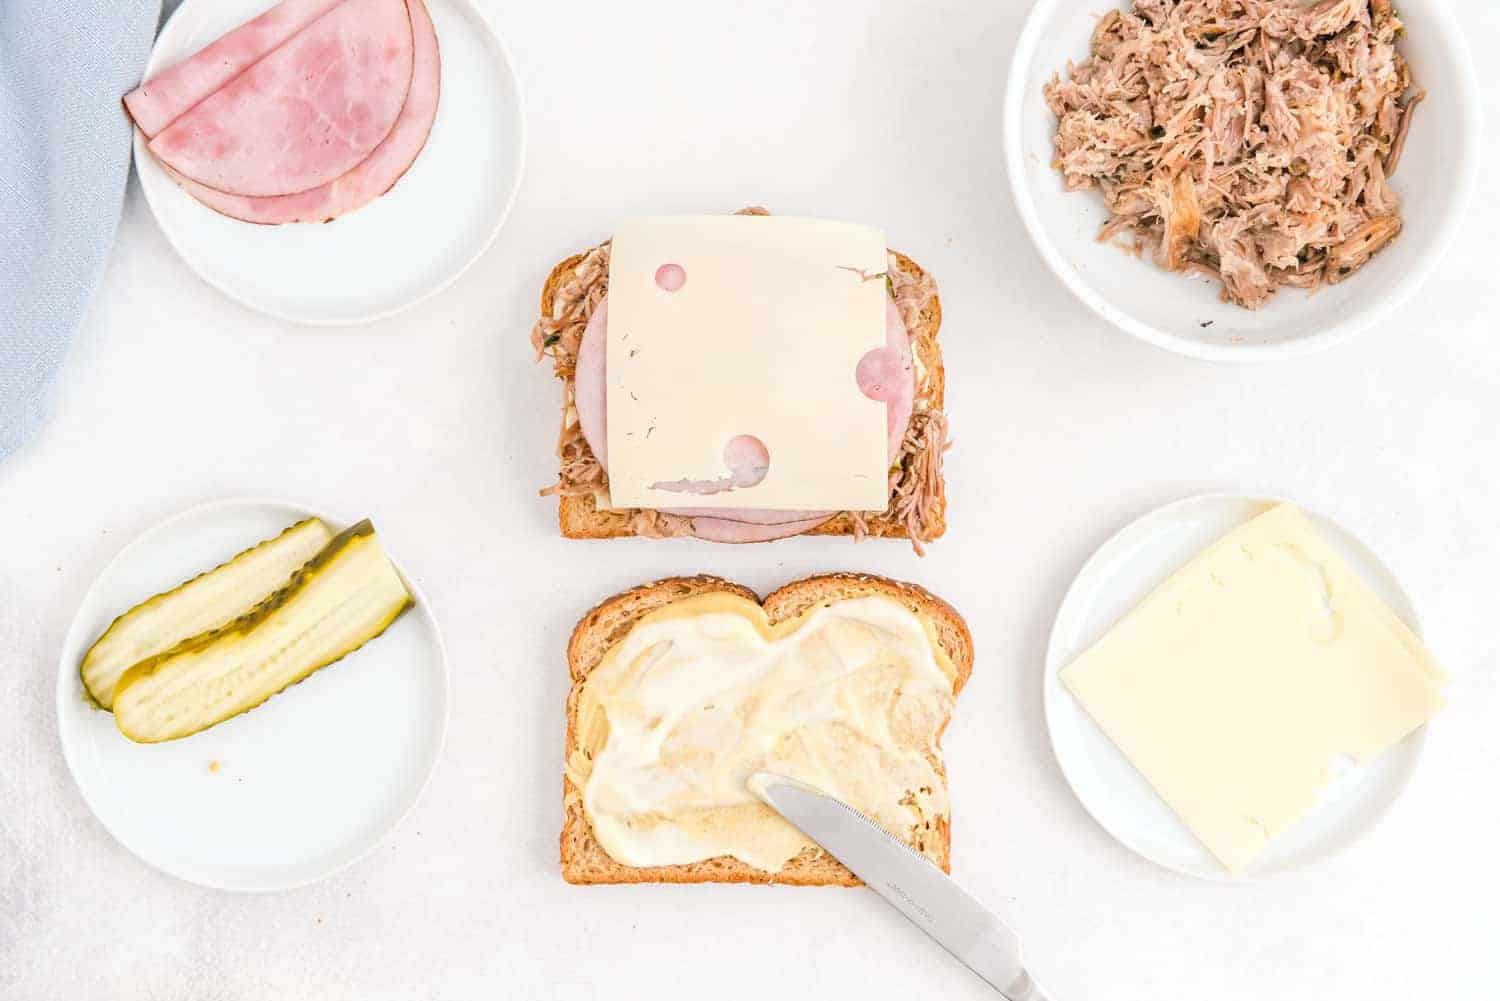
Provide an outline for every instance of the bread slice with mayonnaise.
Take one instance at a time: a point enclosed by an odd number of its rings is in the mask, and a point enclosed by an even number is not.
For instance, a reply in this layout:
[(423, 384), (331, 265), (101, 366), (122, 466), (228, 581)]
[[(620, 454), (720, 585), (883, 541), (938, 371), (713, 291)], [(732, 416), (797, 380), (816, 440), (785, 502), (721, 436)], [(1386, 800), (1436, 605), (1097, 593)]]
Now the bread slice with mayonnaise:
[[(709, 524), (695, 531), (695, 519), (648, 509), (612, 509), (608, 507), (609, 476), (584, 435), (576, 405), (575, 368), (588, 320), (608, 293), (611, 243), (606, 241), (585, 252), (568, 257), (553, 268), (542, 289), (539, 318), (530, 335), (538, 357), (551, 356), (555, 376), (564, 383), (563, 416), (557, 448), (559, 470), (557, 482), (541, 492), (559, 497), (559, 523), (562, 536), (580, 540), (631, 536), (660, 537), (694, 536), (710, 538)], [(942, 464), (949, 431), (944, 411), (945, 372), (938, 337), (943, 312), (934, 279), (909, 257), (890, 249), (886, 273), (888, 292), (899, 310), (909, 338), (914, 371), (914, 404), (900, 448), (889, 469), (889, 502), (884, 512), (840, 511), (794, 534), (871, 536), (908, 539), (920, 554), (923, 544), (937, 539), (945, 532), (947, 504)], [(718, 538), (713, 541), (772, 541), (751, 531), (736, 538)], [(748, 208), (739, 215), (769, 215), (763, 208)], [(771, 530), (765, 536), (785, 537)]]
[[(928, 789), (886, 789), (879, 776), (861, 775), (845, 761), (828, 774), (851, 804), (880, 819), (891, 830), (948, 872), (951, 845), (946, 773), (939, 744), (954, 702), (973, 671), (974, 646), (965, 621), (951, 606), (918, 586), (875, 576), (839, 573), (815, 576), (786, 585), (761, 599), (747, 587), (713, 576), (671, 578), (643, 585), (609, 598), (587, 613), (574, 628), (566, 653), (573, 684), (567, 702), (563, 824), (560, 842), (562, 874), (569, 883), (739, 883), (859, 886), (859, 880), (828, 853), (808, 842), (774, 872), (729, 854), (668, 864), (637, 865), (639, 858), (621, 862), (602, 842), (590, 818), (606, 815), (599, 805), (608, 797), (635, 804), (629, 816), (609, 815), (613, 840), (632, 847), (633, 823), (658, 824), (663, 812), (639, 800), (639, 789), (588, 789), (610, 754), (638, 762), (640, 747), (610, 747), (611, 714), (588, 684), (600, 666), (615, 663), (637, 629), (649, 629), (714, 596), (725, 598), (724, 608), (762, 608), (766, 627), (800, 630), (835, 621), (839, 608), (881, 609), (897, 627), (905, 615), (920, 623), (944, 676), (942, 694), (925, 710), (919, 702), (899, 713), (929, 743), (920, 750), (932, 777)], [(681, 744), (690, 768), (706, 751), (693, 745), (693, 733), (704, 731), (695, 713), (728, 709), (726, 719), (766, 717), (764, 691), (723, 685), (712, 698), (687, 697), (670, 720), (655, 719), (658, 708), (645, 708), (654, 746)], [(725, 824), (749, 825), (752, 838), (783, 839), (791, 827), (747, 794), (739, 802), (708, 805), (698, 802), (666, 820), (694, 832), (723, 830)], [(798, 757), (793, 749), (818, 737), (799, 731), (758, 735), (781, 738), (771, 755), (755, 757), (754, 764), (783, 770)], [(712, 678), (695, 673), (730, 670), (711, 658), (691, 658), (679, 665), (704, 692), (716, 689)], [(815, 636), (815, 649), (862, 648), (861, 630)], [(681, 831), (669, 830), (665, 839), (653, 831), (647, 850), (659, 854)], [(631, 679), (626, 708), (641, 709), (641, 677)], [(872, 792), (884, 790), (884, 802), (858, 802), (866, 779)], [(734, 699), (758, 700), (759, 712), (734, 713)], [(896, 773), (902, 756), (922, 772), (910, 753), (881, 747), (881, 754), (893, 753)], [(722, 635), (723, 622), (705, 623), (706, 635)], [(758, 738), (748, 722), (737, 746)], [(800, 694), (784, 692), (791, 705), (804, 706)], [(875, 732), (895, 733), (883, 719)], [(864, 692), (870, 698), (884, 697), (878, 687)], [(664, 679), (655, 676), (646, 683), (659, 686)], [(634, 775), (616, 767), (610, 775)], [(717, 743), (721, 764), (726, 745)]]

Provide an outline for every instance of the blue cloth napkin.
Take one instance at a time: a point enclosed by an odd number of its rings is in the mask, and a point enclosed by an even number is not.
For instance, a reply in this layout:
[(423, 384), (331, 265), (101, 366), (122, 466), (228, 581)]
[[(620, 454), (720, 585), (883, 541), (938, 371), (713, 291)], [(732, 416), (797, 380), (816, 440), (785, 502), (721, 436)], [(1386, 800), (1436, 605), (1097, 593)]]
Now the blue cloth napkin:
[(140, 81), (161, 10), (161, 0), (0, 0), (0, 460), (28, 441), (49, 409), (52, 384), (98, 284), (118, 222), (131, 156), (131, 127), (120, 102), (123, 95)]

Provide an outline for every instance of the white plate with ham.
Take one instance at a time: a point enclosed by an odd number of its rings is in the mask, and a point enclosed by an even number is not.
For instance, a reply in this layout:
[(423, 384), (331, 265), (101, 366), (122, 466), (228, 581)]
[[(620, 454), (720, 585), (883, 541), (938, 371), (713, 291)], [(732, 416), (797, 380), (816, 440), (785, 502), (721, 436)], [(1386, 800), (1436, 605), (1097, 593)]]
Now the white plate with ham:
[(142, 188), (167, 237), (189, 265), (213, 286), (252, 308), (286, 320), (317, 325), (352, 325), (390, 316), (438, 292), (465, 271), (492, 242), (514, 201), (524, 163), (524, 120), (519, 86), (503, 43), (469, 0), (187, 0), (169, 20), (157, 40), (141, 86), (124, 98), (135, 124), (135, 157)]

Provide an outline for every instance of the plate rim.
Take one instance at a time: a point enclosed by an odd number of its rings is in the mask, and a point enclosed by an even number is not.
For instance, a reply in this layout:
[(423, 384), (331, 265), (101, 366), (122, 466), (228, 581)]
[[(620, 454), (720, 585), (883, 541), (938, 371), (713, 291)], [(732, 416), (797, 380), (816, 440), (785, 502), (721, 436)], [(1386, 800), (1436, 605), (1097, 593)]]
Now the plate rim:
[[(440, 0), (459, 5), (481, 25), (489, 46), (496, 55), (515, 95), (517, 111), (517, 166), (509, 192), (490, 229), (479, 242), (468, 259), (451, 273), (406, 301), (375, 310), (337, 316), (312, 317), (270, 306), (207, 274), (193, 257), (184, 251), (172, 229), (164, 223), (150, 185), (146, 181), (139, 165), (150, 156), (143, 133), (132, 126), (132, 167), (156, 225), (176, 254), (198, 278), (236, 303), (262, 315), (287, 322), (314, 328), (342, 328), (366, 326), (405, 312), (447, 290), (472, 268), (491, 248), (515, 207), (526, 171), (528, 147), (528, 120), (525, 94), (509, 47), (488, 16), (474, 0)], [(200, 0), (183, 0), (168, 17), (156, 34), (143, 74), (145, 80), (155, 71), (161, 44), (185, 10)], [(175, 185), (171, 188), (190, 198)]]
[(1058, 743), (1060, 708), (1055, 708), (1060, 695), (1053, 693), (1062, 683), (1052, 684), (1062, 668), (1060, 631), (1066, 618), (1078, 615), (1073, 607), (1083, 600), (1081, 588), (1087, 579), (1099, 575), (1104, 557), (1124, 540), (1141, 531), (1149, 522), (1180, 509), (1211, 502), (1244, 502), (1273, 505), (1289, 502), (1313, 517), (1324, 520), (1354, 541), (1380, 566), (1411, 616), (1397, 615), (1425, 643), (1418, 607), (1388, 562), (1361, 537), (1324, 512), (1281, 495), (1227, 490), (1195, 493), (1158, 505), (1130, 520), (1095, 547), (1071, 581), (1050, 626), (1042, 676), (1043, 712), (1051, 754), (1075, 799), (1094, 822), (1117, 843), (1141, 858), (1172, 872), (1204, 881), (1234, 885), (1259, 883), (1312, 868), (1363, 841), (1384, 821), (1410, 784), (1426, 746), (1428, 724), (1423, 724), (1402, 740), (1411, 742), (1410, 759), (1393, 779), (1390, 794), (1362, 827), (1329, 850), (1316, 852), (1302, 861), (1286, 863), (1262, 872), (1253, 867), (1237, 875), (1221, 868), (1202, 871), (1169, 861), (1148, 852), (1104, 819), (1082, 792)]
[(323, 881), (363, 861), (410, 816), (424, 796), (445, 750), (451, 715), (451, 670), (441, 626), (426, 594), (393, 554), (389, 557), (414, 597), (416, 606), (430, 626), (437, 655), (439, 708), (435, 715), (436, 733), (427, 767), (399, 812), (362, 847), (347, 857), (306, 877), (247, 883), (200, 878), (150, 856), (125, 837), (99, 812), (80, 774), (74, 747), (64, 723), (66, 707), (77, 699), (79, 690), (77, 666), (69, 657), (82, 613), (102, 581), (129, 557), (159, 533), (170, 529), (176, 524), (219, 509), (242, 507), (282, 507), (338, 525), (350, 525), (353, 521), (320, 508), (283, 497), (256, 495), (225, 497), (202, 502), (158, 520), (138, 532), (115, 553), (96, 574), (77, 603), (59, 649), (54, 704), (58, 738), (70, 779), (91, 815), (117, 844), (150, 868), (185, 883), (220, 891), (250, 894), (292, 890)]

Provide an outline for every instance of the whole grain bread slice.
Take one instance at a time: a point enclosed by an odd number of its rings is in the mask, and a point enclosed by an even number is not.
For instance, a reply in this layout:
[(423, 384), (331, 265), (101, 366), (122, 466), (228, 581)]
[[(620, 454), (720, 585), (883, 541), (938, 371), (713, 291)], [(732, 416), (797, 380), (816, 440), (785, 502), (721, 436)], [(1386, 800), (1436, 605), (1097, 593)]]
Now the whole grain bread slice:
[[(955, 696), (964, 688), (973, 670), (974, 646), (967, 624), (952, 606), (919, 586), (872, 575), (830, 573), (791, 582), (761, 599), (752, 589), (715, 576), (674, 577), (635, 587), (603, 601), (578, 622), (567, 646), (567, 660), (573, 684), (566, 705), (566, 756), (583, 753), (576, 709), (584, 682), (605, 655), (646, 614), (692, 596), (712, 592), (728, 592), (762, 604), (772, 625), (793, 617), (814, 606), (869, 595), (884, 595), (897, 600), (932, 623), (939, 642), (956, 669)], [(846, 868), (822, 849), (807, 849), (776, 873), (768, 873), (728, 856), (690, 864), (641, 868), (624, 865), (610, 857), (594, 836), (582, 804), (582, 791), (565, 771), (563, 787), (564, 816), (560, 842), (562, 877), (573, 884), (660, 883), (749, 883), (806, 886), (858, 886), (862, 883)], [(927, 853), (945, 872), (949, 870), (951, 831), (948, 815), (928, 818), (913, 846)], [(948, 777), (940, 759), (935, 764), (944, 784)]]
[[(917, 405), (908, 434), (918, 435), (923, 444), (917, 451), (902, 455), (902, 468), (893, 483), (906, 476), (923, 479), (923, 492), (932, 496), (934, 502), (923, 507), (921, 538), (913, 542), (932, 541), (946, 531), (946, 493), (941, 471), (941, 455), (946, 446), (946, 424), (942, 419), (945, 391), (945, 372), (938, 336), (943, 314), (936, 287), (927, 272), (906, 255), (890, 250), (891, 266), (915, 287), (927, 290), (913, 309), (904, 311), (913, 352), (924, 375), (918, 386)], [(660, 528), (667, 518), (642, 518), (639, 511), (599, 509), (594, 492), (559, 491), (559, 527), (564, 538), (593, 539), (673, 534)], [(886, 512), (861, 514), (841, 513), (803, 534), (913, 538), (911, 514), (894, 497)], [(570, 256), (553, 267), (543, 287), (540, 300), (540, 316), (554, 317), (560, 290), (572, 283), (590, 251)], [(557, 373), (566, 383), (572, 378), (571, 365), (560, 365)], [(765, 214), (763, 210), (749, 209), (746, 214)], [(565, 408), (571, 405), (571, 384)]]

